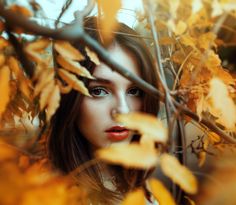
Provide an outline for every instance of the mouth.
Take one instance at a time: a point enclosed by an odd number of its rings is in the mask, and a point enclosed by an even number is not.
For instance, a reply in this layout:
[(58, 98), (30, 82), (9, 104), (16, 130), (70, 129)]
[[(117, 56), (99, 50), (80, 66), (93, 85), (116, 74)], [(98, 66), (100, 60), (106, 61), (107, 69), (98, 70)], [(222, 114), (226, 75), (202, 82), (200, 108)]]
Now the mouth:
[(124, 127), (120, 126), (114, 126), (105, 131), (107, 135), (108, 139), (110, 139), (112, 141), (121, 141), (127, 138), (128, 138), (129, 134), (129, 130)]

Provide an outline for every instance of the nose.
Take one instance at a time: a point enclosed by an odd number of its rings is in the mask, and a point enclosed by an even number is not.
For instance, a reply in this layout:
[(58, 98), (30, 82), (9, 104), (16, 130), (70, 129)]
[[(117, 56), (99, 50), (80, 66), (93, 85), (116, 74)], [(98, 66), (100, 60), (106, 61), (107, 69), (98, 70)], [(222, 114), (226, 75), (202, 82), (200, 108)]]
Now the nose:
[(114, 106), (111, 111), (112, 116), (114, 116), (116, 114), (124, 114), (130, 112), (130, 110), (128, 102), (125, 95), (119, 95), (118, 97), (117, 95), (116, 102), (115, 101)]

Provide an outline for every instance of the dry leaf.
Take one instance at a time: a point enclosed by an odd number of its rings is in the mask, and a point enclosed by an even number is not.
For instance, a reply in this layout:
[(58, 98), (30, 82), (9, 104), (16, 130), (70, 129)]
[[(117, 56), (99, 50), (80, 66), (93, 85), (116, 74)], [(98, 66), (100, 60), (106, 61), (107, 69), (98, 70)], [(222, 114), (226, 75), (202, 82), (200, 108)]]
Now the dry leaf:
[(174, 38), (168, 37), (162, 37), (159, 42), (161, 46), (162, 45), (170, 45), (175, 43), (176, 42)]
[(156, 152), (154, 148), (153, 149), (133, 143), (134, 144), (124, 144), (116, 145), (106, 148), (101, 149), (96, 152), (96, 157), (102, 160), (113, 164), (117, 164), (122, 165), (126, 167), (140, 168), (143, 169), (150, 168), (156, 165), (158, 161), (157, 153)]
[(208, 95), (211, 101), (212, 105), (208, 108), (211, 114), (212, 114), (217, 117), (218, 117), (217, 121), (228, 129), (231, 130), (231, 129), (235, 130), (236, 116), (236, 107), (233, 100), (230, 96), (227, 87), (221, 79), (217, 78), (213, 78), (210, 82), (210, 90)]
[(216, 46), (215, 42), (214, 42), (216, 38), (216, 34), (215, 34), (212, 32), (207, 32), (209, 33), (205, 33), (199, 36), (198, 39), (198, 47), (206, 50), (210, 48), (212, 46)]
[(187, 34), (185, 35), (181, 35), (180, 37), (180, 41), (183, 45), (188, 46), (190, 46), (194, 48), (196, 46), (197, 42), (197, 40), (189, 35)]
[(60, 92), (64, 94), (69, 93), (72, 89), (73, 88), (69, 85), (63, 85), (61, 81), (59, 80), (56, 81), (58, 86), (59, 86)]
[(175, 183), (179, 185), (182, 189), (188, 193), (193, 194), (195, 194), (197, 191), (197, 181), (195, 177), (188, 168), (180, 164), (178, 160), (175, 157), (168, 154), (162, 154), (160, 158), (160, 164), (163, 171), (165, 175), (172, 179)]
[(146, 113), (136, 112), (132, 112), (134, 113), (123, 114), (119, 114), (115, 116), (115, 120), (125, 125), (127, 128), (139, 131), (142, 134), (146, 135), (150, 137), (154, 140), (160, 142), (164, 142), (164, 144), (167, 140), (167, 131), (160, 120), (156, 117), (152, 115)]
[(85, 86), (83, 82), (81, 81), (74, 75), (65, 70), (61, 69), (59, 69), (58, 72), (59, 76), (68, 84), (74, 89), (87, 96), (91, 96), (90, 95), (87, 88)]
[(22, 72), (21, 68), (19, 66), (19, 62), (15, 57), (11, 56), (8, 58), (8, 63), (9, 67), (15, 75), (16, 79), (17, 78), (21, 77), (23, 73)]
[(176, 205), (176, 204), (171, 194), (167, 189), (162, 183), (162, 182), (156, 179), (150, 179), (149, 182), (151, 189), (151, 191), (155, 198), (158, 202), (158, 204), (163, 205)]
[(42, 55), (40, 55), (40, 52), (44, 51), (44, 49), (48, 47), (51, 41), (50, 40), (45, 38), (41, 38), (36, 41), (29, 44), (25, 47), (25, 51), (32, 59), (38, 63), (46, 64), (45, 63), (45, 58), (42, 57)]
[(32, 12), (26, 8), (22, 6), (14, 4), (15, 5), (11, 5), (9, 8), (9, 10), (10, 10), (17, 13), (22, 15), (26, 17), (30, 17), (33, 16)]
[(4, 54), (2, 53), (0, 53), (0, 67), (2, 67), (5, 63), (6, 59)]
[(122, 205), (143, 205), (147, 204), (145, 202), (145, 196), (143, 190), (139, 189), (136, 190), (131, 192), (127, 194), (125, 198), (121, 204)]
[(76, 74), (80, 76), (82, 76), (90, 79), (94, 79), (94, 78), (85, 67), (81, 66), (78, 62), (73, 61), (69, 59), (67, 59), (60, 55), (57, 56), (57, 61), (61, 66), (67, 70)]
[(221, 141), (221, 137), (217, 134), (214, 132), (210, 132), (209, 131), (208, 136), (210, 143), (214, 144), (215, 143), (219, 143)]
[(102, 34), (103, 40), (105, 44), (109, 43), (112, 39), (114, 34), (112, 33), (115, 31), (117, 22), (116, 19), (116, 15), (121, 6), (121, 1), (119, 0), (108, 1), (106, 0), (98, 0), (98, 4), (102, 9), (104, 18), (101, 20), (100, 25), (101, 23)]
[(10, 83), (9, 85), (10, 77), (10, 72), (9, 67), (5, 65), (1, 68), (0, 69), (0, 91), (1, 95), (0, 100), (0, 118), (1, 120), (1, 116), (5, 110), (10, 100)]
[(46, 113), (48, 123), (49, 121), (53, 115), (56, 111), (59, 106), (60, 100), (60, 90), (58, 85), (55, 85), (53, 90), (51, 94), (51, 96), (48, 101), (47, 111)]
[(203, 166), (206, 160), (206, 152), (204, 151), (200, 151), (198, 154), (198, 166), (201, 167)]
[(85, 50), (91, 61), (97, 65), (100, 65), (100, 61), (96, 53), (92, 51), (87, 47), (85, 47)]
[(54, 81), (54, 70), (51, 68), (47, 69), (49, 68), (43, 68), (39, 74), (39, 75), (34, 77), (38, 79), (37, 82), (37, 83), (34, 90), (34, 96), (37, 96), (42, 90), (46, 85), (52, 81)]
[(80, 53), (78, 49), (74, 48), (69, 42), (65, 41), (56, 41), (54, 45), (55, 48), (58, 53), (65, 58), (67, 58), (71, 60), (79, 61), (84, 60), (84, 56)]
[(0, 37), (0, 50), (1, 50), (5, 49), (8, 45), (9, 47), (9, 42), (4, 38), (1, 36)]
[(50, 81), (42, 90), (40, 96), (39, 102), (40, 106), (40, 110), (43, 110), (46, 106), (51, 95), (54, 88), (54, 81)]

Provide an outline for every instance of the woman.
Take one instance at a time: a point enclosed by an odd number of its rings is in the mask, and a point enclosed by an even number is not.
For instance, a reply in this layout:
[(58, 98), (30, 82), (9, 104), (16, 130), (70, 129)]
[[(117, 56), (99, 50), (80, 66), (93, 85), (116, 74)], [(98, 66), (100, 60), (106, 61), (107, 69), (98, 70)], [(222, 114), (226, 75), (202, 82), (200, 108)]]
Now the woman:
[[(137, 141), (140, 137), (121, 125), (116, 123), (113, 119), (113, 115), (117, 113), (127, 113), (133, 111), (141, 111), (157, 115), (160, 102), (142, 91), (134, 84), (117, 73), (112, 71), (108, 66), (103, 63), (98, 66), (91, 62), (86, 54), (82, 45), (75, 45), (87, 57), (81, 64), (84, 66), (92, 73), (96, 80), (84, 80), (85, 83), (89, 90), (91, 97), (84, 96), (75, 91), (73, 91), (63, 96), (60, 107), (53, 119), (48, 145), (50, 158), (55, 166), (64, 172), (67, 173), (73, 170), (94, 158), (93, 154), (96, 149), (120, 143), (129, 143), (132, 141)], [(118, 166), (114, 166), (106, 165), (98, 162), (80, 173), (78, 183), (82, 186), (86, 186), (90, 195), (89, 197), (92, 204), (114, 204), (124, 196), (128, 191), (140, 186), (144, 186), (145, 178), (149, 175), (144, 170), (128, 170)], [(150, 54), (141, 38), (137, 37), (137, 33), (127, 26), (119, 22), (118, 30), (114, 37), (114, 42), (110, 45), (108, 49), (113, 59), (125, 67), (134, 74), (142, 78), (157, 88), (157, 75), (154, 68), (153, 61)], [(100, 36), (97, 30), (97, 20), (94, 16), (85, 20), (84, 26), (88, 34), (100, 42), (101, 42)]]

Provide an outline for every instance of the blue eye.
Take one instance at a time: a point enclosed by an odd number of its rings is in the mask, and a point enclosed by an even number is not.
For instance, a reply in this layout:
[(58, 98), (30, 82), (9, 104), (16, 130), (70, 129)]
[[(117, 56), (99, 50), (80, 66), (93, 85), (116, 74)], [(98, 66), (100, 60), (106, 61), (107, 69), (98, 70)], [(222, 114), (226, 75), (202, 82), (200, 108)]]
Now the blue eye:
[(128, 90), (128, 95), (136, 97), (141, 97), (143, 95), (143, 91), (140, 89), (136, 87), (132, 88)]
[(95, 88), (90, 88), (89, 91), (92, 96), (97, 97), (102, 97), (108, 95), (108, 91), (104, 88), (100, 87), (93, 87)]

